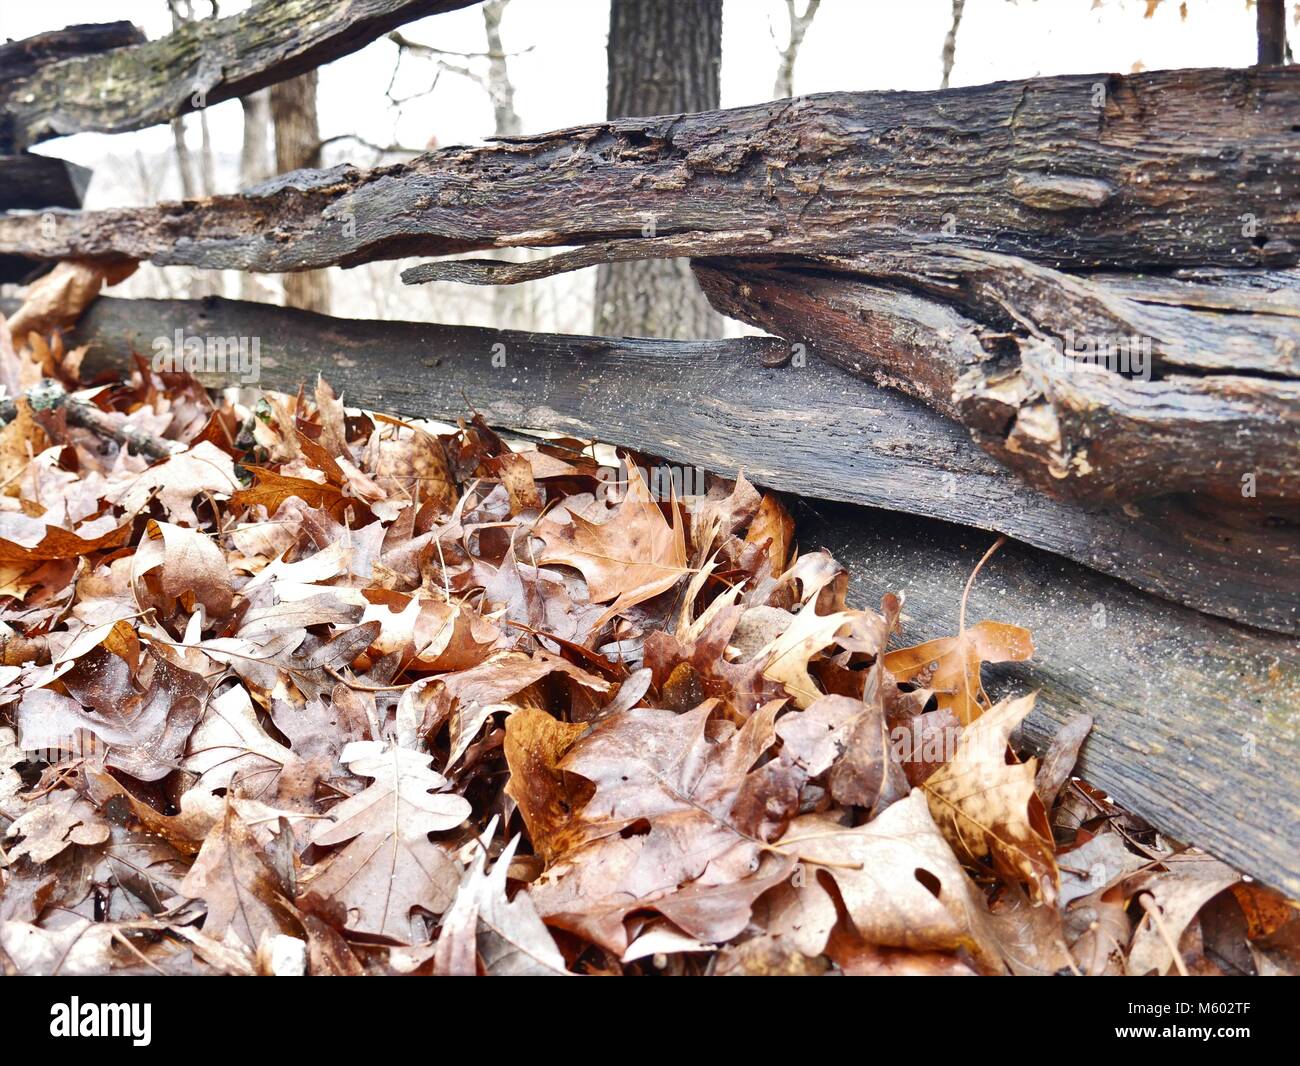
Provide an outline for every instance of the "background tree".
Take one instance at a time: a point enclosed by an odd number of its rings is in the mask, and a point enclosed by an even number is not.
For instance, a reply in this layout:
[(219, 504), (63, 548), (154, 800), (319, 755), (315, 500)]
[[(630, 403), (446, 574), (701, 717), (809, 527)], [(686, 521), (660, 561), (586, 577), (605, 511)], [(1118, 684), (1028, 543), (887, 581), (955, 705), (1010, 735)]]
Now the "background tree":
[[(308, 73), (272, 86), (270, 90), (270, 107), (274, 129), (275, 159), (278, 174), (319, 165), (321, 141), (316, 108), (317, 72), (313, 70)], [(283, 279), (285, 305), (326, 313), (330, 310), (329, 276), (323, 270), (285, 274)]]
[[(721, 0), (612, 0), (608, 53), (607, 118), (712, 110), (720, 107)], [(724, 320), (713, 311), (693, 278), (687, 260), (650, 260), (603, 265), (597, 269), (594, 326), (596, 334), (650, 336), (680, 339), (721, 337)]]
[(1257, 0), (1256, 5), (1258, 56), (1258, 65), (1280, 65), (1290, 62), (1290, 50), (1287, 42), (1285, 0)]
[[(177, 116), (170, 121), (176, 166), (182, 199), (192, 199), (210, 196), (217, 192), (215, 176), (214, 148), (205, 108), (200, 108), (196, 114)], [(185, 271), (184, 287), (190, 298), (224, 294), (223, 278), (220, 272), (196, 270)], [(191, 0), (166, 0), (174, 30), (201, 17), (218, 18), (217, 4), (209, 2), (207, 16), (200, 16)], [(200, 145), (197, 155), (190, 149), (187, 137), (188, 123), (196, 117), (200, 132)]]
[(773, 99), (789, 98), (793, 96), (793, 76), (798, 54), (805, 36), (817, 13), (821, 0), (808, 0), (802, 14), (797, 12), (795, 0), (786, 0), (788, 31), (787, 44), (780, 51), (780, 60), (774, 86)]
[[(263, 89), (240, 99), (243, 115), (243, 134), (240, 153), (239, 188), (247, 189), (268, 179), (273, 173), (270, 155), (271, 114), (270, 109), (270, 89)], [(269, 288), (258, 274), (239, 272), (240, 299), (266, 301), (269, 297)]]
[[(479, 53), (457, 53), (412, 40), (395, 30), (388, 38), (399, 46), (399, 64), (403, 53), (434, 60), (439, 72), (453, 73), (476, 84), (486, 93), (493, 109), (493, 137), (517, 136), (523, 132), (523, 123), (515, 105), (515, 91), (508, 63), (511, 57), (502, 44), (501, 25), (510, 0), (486, 0), (481, 6), (487, 51)], [(534, 329), (528, 291), (522, 286), (499, 286), (491, 291), (493, 322), (501, 328)], [(500, 253), (501, 258), (528, 259), (534, 256), (526, 252)], [(475, 67), (474, 61), (486, 59), (486, 66)], [(428, 146), (436, 147), (436, 136)], [(430, 89), (438, 84), (435, 76)]]
[(951, 73), (955, 62), (955, 52), (957, 36), (964, 11), (965, 0), (952, 0), (952, 10), (950, 27), (946, 35), (942, 51), (943, 70), (940, 88), (945, 89), (949, 87)]

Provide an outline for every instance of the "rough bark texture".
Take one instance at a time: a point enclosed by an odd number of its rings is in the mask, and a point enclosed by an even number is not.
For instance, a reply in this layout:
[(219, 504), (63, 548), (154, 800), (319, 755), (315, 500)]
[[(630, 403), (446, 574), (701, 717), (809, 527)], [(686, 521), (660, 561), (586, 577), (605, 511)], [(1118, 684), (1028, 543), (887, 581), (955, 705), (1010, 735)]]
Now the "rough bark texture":
[[(705, 289), (721, 311), (793, 341), (807, 343), (852, 372), (909, 393), (966, 426), (985, 449), (1047, 491), (1094, 499), (1130, 499), (1188, 490), (1218, 499), (1221, 510), (1236, 510), (1256, 496), (1300, 509), (1300, 271), (1261, 272), (1248, 275), (1260, 288), (1158, 279), (1110, 280), (1066, 275), (1018, 258), (958, 248), (942, 252), (796, 260), (788, 267), (703, 259), (697, 269)], [(1215, 306), (1202, 308), (1208, 290)]]
[(118, 47), (92, 55), (40, 62), (25, 76), (0, 81), (0, 138), (9, 138), (8, 151), (79, 131), (120, 132), (165, 122), (178, 115), (240, 96), (305, 72), (354, 51), (399, 25), (428, 15), (468, 6), (475, 0), (348, 0), (260, 0), (245, 11), (222, 19), (193, 22), (158, 40)]
[(128, 21), (118, 21), (110, 23), (79, 24), (25, 38), (0, 44), (0, 83), (28, 77), (42, 65), (67, 59), (143, 43), (146, 39), (143, 31)]
[(743, 468), (754, 480), (780, 490), (901, 510), (1011, 535), (1169, 598), (1226, 617), (1285, 632), (1300, 633), (1300, 548), (1294, 535), (1261, 500), (1227, 526), (1205, 513), (1199, 498), (1172, 496), (1119, 508), (1057, 501), (1034, 490), (974, 445), (964, 430), (917, 401), (857, 380), (828, 362), (769, 337), (696, 343), (557, 336), (411, 323), (383, 323), (324, 318), (271, 307), (216, 300), (199, 303), (99, 299), (83, 320), (78, 339), (91, 344), (86, 366), (120, 365), (132, 346), (147, 355), (153, 338), (182, 329), (205, 335), (259, 337), (263, 384), (290, 390), (321, 372), (354, 403), (373, 409), (442, 418), (464, 415), (467, 400), (493, 424), (567, 432), (637, 448), (729, 475)]
[[(720, 105), (722, 0), (680, 0), (676, 4), (655, 0), (612, 0), (608, 50), (607, 118), (711, 111)], [(685, 260), (647, 260), (606, 264), (597, 270), (594, 323), (596, 334), (661, 337), (684, 339), (721, 337), (723, 322), (700, 291)], [(653, 237), (660, 223), (651, 213), (643, 221), (643, 233)]]
[[(47, 241), (33, 220), (0, 217), (0, 251), (43, 258), (115, 258), (277, 272), (419, 254), (441, 255), (480, 248), (580, 244), (641, 237), (647, 215), (655, 218), (657, 235), (764, 229), (773, 235), (749, 253), (845, 254), (955, 244), (1021, 256), (1059, 269), (1293, 265), (1300, 245), (1300, 169), (1293, 164), (1300, 141), (1300, 67), (1045, 78), (923, 93), (836, 93), (704, 114), (620, 120), (475, 148), (449, 148), (365, 173), (350, 168), (296, 175), (243, 197), (69, 216)], [(349, 210), (357, 225), (340, 224)]]
[[(317, 72), (313, 70), (296, 78), (272, 86), (270, 90), (270, 108), (274, 132), (276, 169), (281, 174), (319, 166), (321, 141), (316, 108)], [(328, 314), (330, 302), (329, 278), (325, 271), (308, 271), (284, 276), (284, 298), (287, 305)]]
[[(1234, 596), (1253, 581), (1255, 601), (1297, 599), (1296, 580), (1254, 573), (1254, 563), (1229, 574), (1170, 562), (1184, 548), (1160, 542), (1172, 523), (1057, 505), (1027, 491), (934, 412), (906, 398), (882, 391), (863, 401), (861, 384), (822, 360), (782, 369), (764, 366), (790, 355), (777, 341), (760, 338), (695, 344), (538, 335), (413, 323), (352, 322), (260, 305), (99, 299), (82, 320), (75, 340), (91, 343), (86, 365), (119, 368), (131, 346), (148, 354), (150, 338), (182, 328), (198, 334), (259, 336), (264, 385), (293, 390), (323, 372), (349, 404), (410, 415), (463, 417), (468, 399), (491, 423), (590, 434), (730, 475), (741, 465), (759, 484), (826, 494), (847, 488), (878, 504), (1055, 541), (1056, 549), (1138, 579), (1168, 581), (1176, 592), (1196, 585)], [(984, 570), (972, 596), (970, 613), (1031, 626), (1039, 652), (1031, 663), (998, 669), (995, 690), (1039, 688), (1038, 708), (1024, 728), (1028, 742), (1040, 748), (1060, 721), (1083, 711), (1097, 719), (1083, 762), (1088, 778), (1166, 830), (1294, 894), (1300, 886), (1297, 862), (1300, 655), (1294, 638), (1265, 634), (1177, 607), (1061, 559), (1010, 542)], [(951, 633), (963, 583), (990, 535), (920, 518), (809, 500), (798, 503), (800, 545), (829, 548), (850, 570), (858, 602), (875, 603), (884, 591), (907, 590), (904, 637), (910, 642)], [(507, 366), (492, 368), (493, 354), (505, 354)], [(813, 421), (804, 412), (814, 406), (825, 414)]]

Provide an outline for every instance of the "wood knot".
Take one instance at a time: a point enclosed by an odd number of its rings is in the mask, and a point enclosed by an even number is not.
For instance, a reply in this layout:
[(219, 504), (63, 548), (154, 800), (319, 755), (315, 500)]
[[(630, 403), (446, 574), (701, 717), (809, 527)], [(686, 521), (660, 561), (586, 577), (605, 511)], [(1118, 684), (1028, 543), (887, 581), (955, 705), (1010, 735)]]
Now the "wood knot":
[(793, 350), (790, 346), (784, 343), (778, 343), (762, 347), (759, 353), (759, 360), (764, 367), (771, 368), (780, 368), (789, 364), (792, 358)]
[(1114, 195), (1114, 188), (1105, 180), (1069, 175), (1050, 174), (1039, 172), (1012, 172), (1009, 177), (1009, 188), (1013, 198), (1032, 207), (1048, 211), (1095, 210), (1107, 202)]

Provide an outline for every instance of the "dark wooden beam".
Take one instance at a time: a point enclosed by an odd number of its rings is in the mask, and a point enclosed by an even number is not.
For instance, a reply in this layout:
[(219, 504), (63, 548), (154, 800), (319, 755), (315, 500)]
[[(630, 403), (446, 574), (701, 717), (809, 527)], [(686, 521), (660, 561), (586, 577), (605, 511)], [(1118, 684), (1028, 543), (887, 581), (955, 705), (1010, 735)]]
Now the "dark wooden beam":
[[(700, 114), (618, 120), (470, 148), (448, 148), (374, 171), (302, 171), (248, 193), (195, 202), (68, 216), (51, 239), (25, 218), (0, 218), (0, 251), (44, 258), (128, 258), (158, 263), (277, 272), (421, 254), (442, 255), (491, 247), (575, 245), (686, 234), (769, 232), (728, 254), (842, 254), (956, 244), (1020, 256), (1057, 267), (1289, 266), (1300, 247), (1300, 168), (1293, 166), (1300, 143), (1300, 67), (1052, 77), (933, 92), (836, 93)], [(87, 126), (80, 112), (92, 111), (101, 127), (128, 128), (177, 113), (177, 85), (207, 87), (209, 102), (265, 84), (268, 58), (258, 49), (235, 56), (204, 47), (183, 76), (157, 88), (157, 104), (140, 113), (153, 82), (124, 69), (120, 101), (100, 101), (97, 87), (108, 69), (74, 85), (52, 84), (38, 95), (42, 130), (51, 133)], [(273, 25), (276, 77), (321, 58), (289, 33), (320, 0), (277, 4), (284, 21)], [(371, 0), (332, 9), (351, 19), (359, 8), (394, 7)], [(661, 255), (694, 254), (670, 239)]]
[[(53, 210), (80, 207), (92, 174), (91, 170), (65, 160), (33, 153), (23, 153), (16, 155), (0, 155), (0, 209)], [(53, 262), (34, 260), (24, 256), (0, 255), (0, 283), (26, 284), (53, 268)], [(11, 46), (0, 46), (1, 51)]]
[(0, 83), (28, 77), (44, 64), (144, 43), (146, 39), (144, 32), (127, 20), (108, 23), (79, 24), (0, 44)]
[(92, 170), (62, 159), (30, 153), (16, 155), (0, 155), (0, 210), (24, 209), (35, 210), (50, 208), (74, 208), (80, 206), (92, 174)]
[(187, 112), (235, 98), (298, 75), (357, 50), (396, 27), (425, 16), (469, 6), (473, 0), (260, 0), (241, 13), (222, 19), (189, 21), (164, 38), (70, 58), (58, 58), (57, 52), (19, 77), (0, 81), (0, 129), (10, 141), (8, 150), (20, 149), (50, 138), (88, 131), (121, 132), (157, 124)]
[[(185, 334), (258, 339), (263, 386), (291, 390), (323, 373), (350, 403), (376, 410), (447, 419), (464, 416), (470, 403), (495, 425), (561, 431), (632, 447), (729, 475), (742, 468), (756, 481), (775, 489), (940, 518), (1006, 534), (1196, 608), (1283, 632), (1300, 633), (1300, 546), (1292, 528), (1269, 525), (1267, 508), (1231, 529), (1204, 515), (1197, 495), (1166, 497), (1119, 508), (1052, 499), (1035, 490), (977, 447), (963, 428), (909, 397), (876, 388), (817, 357), (769, 338), (697, 343), (561, 336), (416, 323), (353, 321), (234, 301), (173, 302), (100, 298), (90, 307), (73, 340), (90, 345), (86, 367), (120, 367), (132, 348), (149, 358), (156, 338)], [(212, 384), (237, 384), (234, 374), (209, 379)]]

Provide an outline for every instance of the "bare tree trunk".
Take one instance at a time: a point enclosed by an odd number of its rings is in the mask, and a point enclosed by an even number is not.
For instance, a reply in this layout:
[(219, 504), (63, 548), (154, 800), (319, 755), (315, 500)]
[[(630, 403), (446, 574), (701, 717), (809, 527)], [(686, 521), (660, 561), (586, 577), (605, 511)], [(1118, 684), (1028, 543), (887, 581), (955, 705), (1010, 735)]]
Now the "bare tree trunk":
[(197, 196), (191, 157), (185, 137), (185, 117), (176, 117), (170, 121), (173, 136), (174, 150), (180, 185), (182, 199), (189, 200)]
[[(187, 200), (195, 198), (197, 193), (192, 160), (186, 140), (185, 116), (177, 116), (170, 120), (182, 198)], [(192, 18), (192, 11), (187, 1), (183, 10), (179, 0), (168, 0), (173, 30), (177, 30)]]
[(270, 90), (261, 90), (240, 100), (243, 111), (243, 132), (240, 162), (240, 189), (247, 189), (268, 179), (273, 173), (269, 148), (271, 129)]
[(201, 138), (199, 171), (201, 196), (211, 196), (216, 192), (215, 167), (213, 145), (206, 111), (199, 111)]
[(482, 7), (488, 51), (488, 85), (494, 111), (495, 135), (500, 136), (519, 135), (523, 130), (522, 123), (514, 105), (514, 89), (508, 72), (507, 61), (500, 32), (500, 25), (509, 0), (487, 0)]
[[(271, 127), (270, 90), (260, 90), (240, 100), (243, 111), (243, 136), (241, 148), (239, 181), (241, 189), (248, 189), (266, 180), (273, 174), (269, 149)], [(247, 272), (239, 272), (240, 298), (265, 303), (270, 299), (270, 290), (257, 275)]]
[(817, 13), (821, 0), (808, 0), (803, 14), (797, 14), (795, 0), (786, 0), (789, 31), (787, 44), (780, 54), (780, 60), (774, 86), (773, 95), (774, 100), (793, 97), (793, 77), (796, 61), (806, 33)]
[(1258, 65), (1282, 65), (1288, 62), (1289, 49), (1287, 44), (1285, 6), (1284, 0), (1256, 0), (1257, 32), (1258, 47), (1257, 58)]
[[(607, 106), (608, 118), (669, 114), (717, 108), (720, 100), (719, 77), (721, 58), (721, 0), (682, 0), (673, 4), (652, 0), (612, 0), (608, 54), (609, 68)], [(687, 259), (606, 264), (598, 269), (594, 318), (596, 334), (648, 336), (681, 339), (720, 337), (724, 321), (709, 305), (692, 276)], [(650, 213), (643, 220), (643, 236), (651, 237), (657, 234), (657, 219)]]
[[(316, 107), (317, 72), (313, 71), (270, 88), (270, 109), (274, 125), (276, 166), (279, 173), (318, 166), (319, 160), (320, 138)], [(284, 278), (285, 305), (325, 313), (329, 312), (330, 296), (328, 275), (322, 270), (286, 274)]]
[[(523, 132), (523, 125), (514, 103), (514, 89), (510, 76), (500, 30), (501, 21), (510, 0), (487, 0), (482, 7), (488, 54), (487, 87), (494, 111), (494, 132), (496, 136), (518, 135)], [(533, 325), (526, 320), (527, 290), (514, 287), (497, 287), (492, 294), (493, 324), (499, 328), (527, 329)]]
[(945, 89), (949, 87), (951, 73), (955, 60), (956, 39), (963, 13), (965, 0), (952, 0), (952, 18), (950, 27), (944, 42), (942, 54), (943, 69), (940, 89)]
[[(187, 199), (212, 196), (215, 192), (212, 143), (205, 113), (200, 110), (201, 142), (197, 163), (186, 141), (186, 115), (171, 119), (171, 125), (178, 171), (183, 197)], [(220, 272), (191, 270), (186, 285), (187, 294), (192, 298), (224, 294), (224, 279)], [(196, 20), (193, 4), (189, 0), (168, 0), (174, 31)]]

